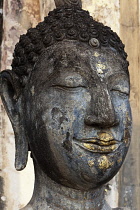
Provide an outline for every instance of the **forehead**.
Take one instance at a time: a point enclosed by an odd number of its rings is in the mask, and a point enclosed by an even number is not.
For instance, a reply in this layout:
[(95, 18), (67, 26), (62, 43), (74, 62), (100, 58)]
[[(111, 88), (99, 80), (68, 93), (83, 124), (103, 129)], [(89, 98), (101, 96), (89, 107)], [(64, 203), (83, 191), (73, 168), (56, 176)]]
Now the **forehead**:
[(75, 73), (87, 78), (93, 77), (97, 78), (98, 77), (102, 79), (107, 78), (112, 75), (114, 75), (119, 73), (126, 75), (126, 77), (128, 77), (126, 72), (123, 70), (122, 65), (123, 61), (122, 59), (115, 50), (109, 48), (105, 48), (95, 49), (89, 45), (75, 41), (64, 41), (60, 43), (58, 43), (46, 49), (39, 58), (39, 59), (34, 68), (32, 75), (33, 77), (37, 77), (40, 80), (48, 80), (46, 79), (56, 77), (63, 74), (71, 74)]

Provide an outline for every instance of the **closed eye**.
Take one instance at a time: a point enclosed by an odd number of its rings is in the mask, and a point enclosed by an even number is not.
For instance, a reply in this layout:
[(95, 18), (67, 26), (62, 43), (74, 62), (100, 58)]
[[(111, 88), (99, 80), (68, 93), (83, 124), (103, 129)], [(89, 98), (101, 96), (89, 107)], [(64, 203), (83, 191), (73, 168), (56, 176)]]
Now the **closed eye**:
[(110, 78), (109, 76), (108, 86), (111, 92), (113, 92), (117, 94), (128, 96), (129, 96), (130, 92), (130, 88), (129, 79), (126, 75), (121, 73), (121, 74), (116, 73), (118, 74), (114, 75), (113, 74)]
[(129, 84), (126, 82), (122, 82), (124, 83), (114, 85), (111, 89), (111, 91), (115, 91), (121, 93), (119, 94), (124, 94), (128, 96), (129, 96), (130, 91)]
[(54, 88), (66, 91), (79, 91), (86, 88), (87, 87), (82, 85), (78, 85), (76, 86), (77, 85), (73, 86), (61, 85), (52, 85), (53, 88), (54, 86)]
[(129, 90), (122, 89), (118, 89), (114, 88), (109, 91), (114, 92), (121, 95), (129, 96)]

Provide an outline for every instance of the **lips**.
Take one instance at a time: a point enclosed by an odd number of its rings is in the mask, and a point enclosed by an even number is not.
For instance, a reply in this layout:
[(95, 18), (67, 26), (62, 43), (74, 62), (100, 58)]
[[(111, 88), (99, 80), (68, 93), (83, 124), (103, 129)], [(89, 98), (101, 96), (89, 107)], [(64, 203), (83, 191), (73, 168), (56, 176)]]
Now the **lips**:
[(75, 144), (91, 152), (98, 153), (109, 153), (115, 151), (120, 146), (121, 142), (113, 139), (107, 139), (109, 140), (103, 139), (105, 140), (98, 138), (89, 138), (87, 139), (74, 139)]

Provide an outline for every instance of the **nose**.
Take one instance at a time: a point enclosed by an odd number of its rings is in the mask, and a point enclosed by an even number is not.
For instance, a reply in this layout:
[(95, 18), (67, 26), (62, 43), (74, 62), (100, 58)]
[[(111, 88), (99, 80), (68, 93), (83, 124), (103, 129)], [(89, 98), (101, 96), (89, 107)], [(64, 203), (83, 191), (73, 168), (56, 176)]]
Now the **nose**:
[(91, 100), (88, 108), (87, 111), (85, 118), (85, 124), (90, 125), (98, 126), (103, 127), (111, 127), (117, 125), (119, 122), (119, 120), (118, 120), (115, 112), (114, 107), (112, 103), (111, 97), (107, 89), (108, 88), (100, 88), (100, 91), (95, 92), (97, 93), (92, 94)]

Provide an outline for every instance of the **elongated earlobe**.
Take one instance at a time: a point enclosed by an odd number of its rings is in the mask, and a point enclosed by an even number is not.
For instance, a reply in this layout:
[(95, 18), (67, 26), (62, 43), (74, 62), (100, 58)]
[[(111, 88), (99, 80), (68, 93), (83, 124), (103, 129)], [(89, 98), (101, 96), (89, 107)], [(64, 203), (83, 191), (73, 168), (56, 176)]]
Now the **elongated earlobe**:
[(14, 72), (15, 71), (8, 70), (4, 70), (6, 71), (1, 72), (0, 77), (0, 92), (3, 103), (10, 120), (11, 121), (15, 136), (16, 153), (15, 156), (15, 166), (16, 170), (21, 170), (25, 168), (27, 162), (28, 154), (28, 144), (24, 128), (23, 115), (23, 110), (22, 108), (24, 99), (23, 101), (21, 94), (21, 86), (20, 81), (18, 77)]

